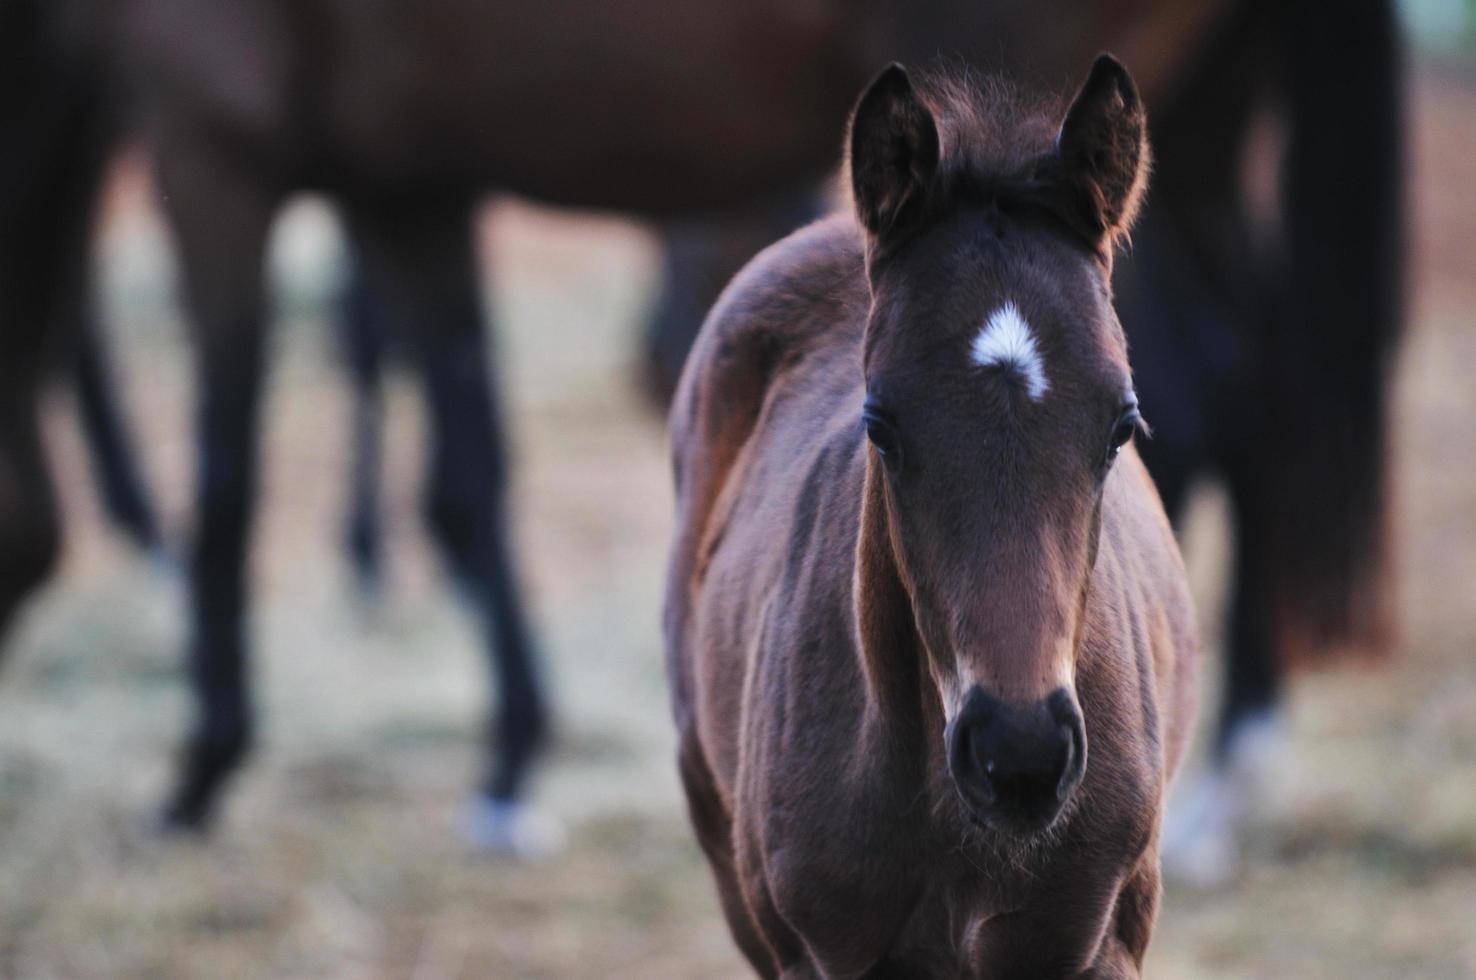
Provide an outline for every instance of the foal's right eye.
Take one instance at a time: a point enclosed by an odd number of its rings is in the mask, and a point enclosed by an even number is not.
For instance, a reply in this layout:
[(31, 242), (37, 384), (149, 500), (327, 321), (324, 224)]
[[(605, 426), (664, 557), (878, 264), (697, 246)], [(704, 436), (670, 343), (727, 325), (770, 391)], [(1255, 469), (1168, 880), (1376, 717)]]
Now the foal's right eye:
[(889, 467), (895, 469), (900, 466), (902, 457), (901, 447), (895, 427), (885, 413), (870, 403), (863, 408), (862, 419), (868, 438), (878, 454)]
[(1123, 408), (1110, 436), (1108, 448), (1104, 462), (1106, 466), (1110, 466), (1120, 453), (1122, 449), (1132, 438), (1142, 423), (1135, 400)]

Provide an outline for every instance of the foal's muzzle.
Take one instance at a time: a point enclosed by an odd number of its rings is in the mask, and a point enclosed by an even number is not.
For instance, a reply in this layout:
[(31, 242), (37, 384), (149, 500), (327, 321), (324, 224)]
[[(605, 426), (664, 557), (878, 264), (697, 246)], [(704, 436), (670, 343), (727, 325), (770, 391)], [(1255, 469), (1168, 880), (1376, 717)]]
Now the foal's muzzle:
[(1086, 737), (1080, 712), (1066, 689), (1059, 689), (1037, 702), (1023, 705), (1001, 701), (975, 685), (946, 733), (950, 774), (960, 796), (975, 818), (988, 825), (1019, 834), (1044, 829), (1053, 821), (1082, 779), (1086, 761)]

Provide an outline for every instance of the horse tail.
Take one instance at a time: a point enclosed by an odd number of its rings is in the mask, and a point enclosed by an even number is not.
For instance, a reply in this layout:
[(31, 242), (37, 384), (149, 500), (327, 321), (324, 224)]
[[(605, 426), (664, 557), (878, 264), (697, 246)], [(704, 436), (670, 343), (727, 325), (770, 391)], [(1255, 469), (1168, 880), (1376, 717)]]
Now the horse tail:
[(1283, 22), (1283, 103), (1289, 125), (1283, 187), (1287, 263), (1280, 308), (1285, 318), (1268, 339), (1272, 418), (1279, 420), (1270, 437), (1281, 444), (1266, 448), (1279, 463), (1271, 558), (1274, 626), (1283, 658), (1291, 662), (1386, 654), (1396, 638), (1389, 473), (1390, 376), (1403, 316), (1405, 233), (1403, 71), (1393, 0), (1308, 0), (1279, 6)]

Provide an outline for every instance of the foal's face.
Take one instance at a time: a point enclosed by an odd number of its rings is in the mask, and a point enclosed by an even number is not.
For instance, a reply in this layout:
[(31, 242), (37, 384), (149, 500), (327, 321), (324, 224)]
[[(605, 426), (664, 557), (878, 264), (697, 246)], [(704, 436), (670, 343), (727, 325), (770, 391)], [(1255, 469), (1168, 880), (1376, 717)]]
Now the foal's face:
[[(1110, 252), (1137, 208), (1146, 169), (1146, 126), (1133, 84), (1119, 63), (1100, 58), (1052, 140), (1022, 129), (1009, 146), (1036, 155), (994, 165), (949, 155), (993, 123), (959, 111), (958, 95), (920, 96), (900, 66), (883, 73), (863, 97), (852, 120), (850, 165), (858, 218), (868, 233), (868, 270), (873, 303), (865, 339), (866, 427), (882, 482), (890, 542), (946, 721), (946, 759), (957, 792), (975, 819), (1009, 832), (1030, 833), (1051, 824), (1086, 771), (1087, 743), (1075, 683), (1086, 605), (1100, 532), (1103, 491), (1115, 459), (1139, 424), (1123, 336), (1109, 303)], [(939, 99), (952, 100), (943, 130), (933, 114)]]
[(1027, 830), (1050, 822), (1083, 773), (1087, 745), (1074, 685), (1085, 601), (1096, 551), (1103, 486), (1117, 454), (1138, 422), (1122, 333), (1112, 312), (1102, 267), (1084, 250), (1048, 228), (1007, 221), (981, 210), (959, 209), (910, 241), (877, 270), (866, 360), (867, 397), (863, 412), (877, 465), (883, 470), (894, 545), (948, 724), (949, 766), (970, 809), (991, 823)]

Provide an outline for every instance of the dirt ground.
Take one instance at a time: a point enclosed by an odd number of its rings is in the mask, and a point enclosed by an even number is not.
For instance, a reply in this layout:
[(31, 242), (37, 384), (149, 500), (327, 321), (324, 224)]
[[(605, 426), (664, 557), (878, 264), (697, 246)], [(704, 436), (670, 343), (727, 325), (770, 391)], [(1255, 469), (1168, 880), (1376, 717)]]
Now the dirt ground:
[[(470, 854), (457, 828), (476, 769), (485, 677), (472, 629), (443, 584), (417, 517), (422, 408), (412, 379), (397, 373), (390, 392), (387, 498), (391, 577), (386, 603), (371, 611), (354, 600), (340, 550), (349, 404), (324, 306), (342, 273), (330, 214), (310, 201), (284, 216), (272, 268), (280, 315), (266, 437), (266, 489), (258, 521), (253, 620), (262, 741), (209, 843), (159, 842), (145, 829), (188, 712), (178, 671), (183, 605), (178, 579), (133, 555), (103, 526), (66, 392), (53, 398), (47, 419), (69, 530), (64, 565), (12, 635), (0, 680), (0, 977), (742, 977), (687, 824), (676, 783), (656, 619), (671, 511), (661, 423), (645, 410), (633, 387), (634, 325), (650, 293), (655, 260), (649, 235), (629, 224), (502, 205), (487, 217), (489, 299), (499, 326), (498, 359), (515, 407), (517, 532), (559, 709), (558, 739), (536, 797), (571, 828), (569, 851), (546, 864), (519, 865)], [(1392, 669), (1304, 677), (1295, 688), (1282, 767), (1250, 831), (1243, 874), (1212, 892), (1169, 886), (1147, 972), (1156, 977), (1476, 977), (1476, 355), (1476, 76), (1425, 69), (1414, 84), (1412, 319), (1398, 374), (1397, 431), (1404, 646)], [(111, 333), (151, 479), (176, 542), (188, 525), (190, 379), (165, 236), (142, 203), (148, 191), (125, 179), (117, 189), (100, 256)], [(1224, 531), (1218, 496), (1203, 493), (1187, 535), (1212, 661)]]

